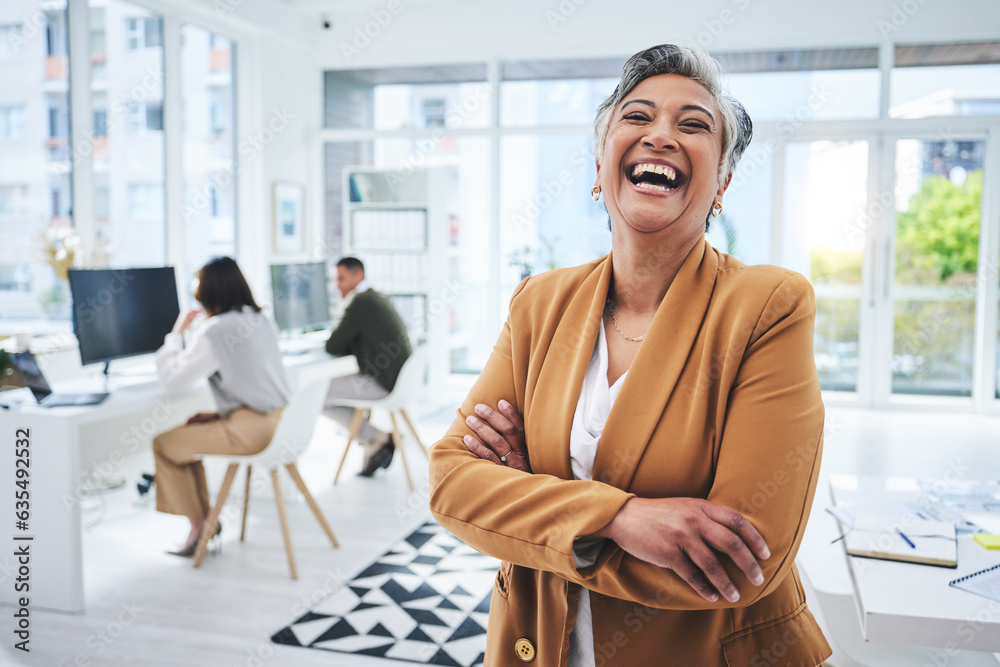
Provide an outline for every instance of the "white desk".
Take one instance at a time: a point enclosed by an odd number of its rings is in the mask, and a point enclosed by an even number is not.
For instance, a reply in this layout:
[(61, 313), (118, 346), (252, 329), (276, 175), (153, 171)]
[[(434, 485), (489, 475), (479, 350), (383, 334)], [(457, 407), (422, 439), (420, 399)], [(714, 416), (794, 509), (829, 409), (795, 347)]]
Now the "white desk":
[[(948, 586), (949, 581), (993, 565), (1000, 563), (1000, 551), (989, 551), (978, 546), (969, 534), (958, 537), (958, 567), (953, 569), (847, 556), (864, 636), (868, 641), (942, 648), (947, 650), (1000, 652), (1000, 603)], [(831, 494), (836, 505), (861, 503), (909, 501), (920, 496), (920, 489), (914, 479), (862, 477), (850, 475), (831, 475)], [(971, 514), (967, 518), (994, 532), (1000, 529), (1000, 514)], [(845, 550), (841, 540), (838, 548)]]
[[(30, 543), (30, 598), (32, 608), (81, 613), (84, 609), (80, 499), (80, 449), (87, 444), (88, 428), (125, 418), (129, 426), (116, 432), (116, 448), (107, 459), (112, 464), (142, 447), (148, 447), (154, 435), (184, 423), (193, 412), (212, 410), (213, 402), (206, 382), (186, 392), (169, 392), (152, 376), (111, 379), (110, 395), (101, 405), (44, 409), (36, 405), (26, 390), (4, 393), (4, 401), (19, 397), (28, 399), (12, 409), (0, 411), (0, 514), (3, 518), (0, 566), (0, 602), (13, 604), (20, 594), (14, 592), (12, 565), (16, 568), (14, 559), (3, 560), (14, 548), (13, 536), (34, 536)], [(332, 358), (319, 348), (309, 353), (283, 357), (287, 375), (293, 391), (314, 379), (357, 373), (354, 357)], [(29, 531), (15, 530), (14, 442), (16, 429), (30, 430), (30, 510)], [(88, 392), (104, 390), (98, 377), (56, 384), (56, 392)]]

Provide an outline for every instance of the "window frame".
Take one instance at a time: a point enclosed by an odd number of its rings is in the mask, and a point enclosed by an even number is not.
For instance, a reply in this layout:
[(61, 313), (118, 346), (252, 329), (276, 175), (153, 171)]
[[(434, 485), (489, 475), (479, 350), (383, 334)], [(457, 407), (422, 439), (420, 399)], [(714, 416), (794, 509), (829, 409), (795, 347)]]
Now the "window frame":
[[(890, 118), (888, 114), (894, 43), (877, 45), (879, 81), (878, 117), (840, 120), (807, 120), (790, 128), (783, 120), (755, 123), (755, 143), (772, 142), (776, 149), (773, 153), (772, 202), (771, 254), (772, 263), (781, 256), (782, 207), (780, 193), (782, 178), (784, 145), (787, 141), (830, 140), (864, 137), (876, 142), (894, 133), (923, 134), (940, 131), (942, 117), (909, 120)], [(325, 126), (316, 135), (317, 150), (324, 151), (327, 144), (347, 145), (384, 139), (403, 138), (414, 140), (431, 139), (440, 134), (451, 137), (484, 136), (490, 138), (490, 201), (500, 201), (499, 142), (502, 137), (519, 134), (543, 135), (592, 132), (591, 124), (510, 127), (502, 125), (499, 117), (500, 101), (493, 97), (490, 121), (486, 127), (411, 127), (395, 130), (377, 130), (372, 127)], [(988, 136), (980, 246), (980, 266), (989, 271), (989, 258), (1000, 255), (1000, 116), (951, 117), (947, 119), (949, 129), (959, 134)], [(997, 335), (1000, 304), (997, 270), (989, 280), (980, 280), (978, 300), (984, 306), (977, 311), (976, 336), (980, 364), (990, 368), (1000, 355)], [(1000, 414), (997, 372), (983, 372), (973, 392), (973, 398), (959, 405), (949, 401), (932, 401), (934, 409)], [(488, 300), (497, 307), (489, 309), (498, 314), (488, 327), (498, 331), (502, 323), (502, 311), (510, 294), (499, 294), (502, 258), (490, 256), (482, 269), (490, 275)], [(496, 58), (485, 65), (488, 75), (486, 84), (495, 94), (506, 80), (501, 74), (507, 63)], [(880, 182), (881, 170), (887, 167), (877, 159), (869, 173), (869, 184)], [(491, 211), (490, 237), (499, 240), (500, 219), (496, 211)], [(892, 405), (904, 409), (927, 410), (928, 404)], [(859, 405), (857, 400), (843, 400), (831, 395), (831, 403)], [(346, 70), (330, 70), (334, 75), (350, 78), (353, 72)], [(878, 195), (870, 184), (869, 202)], [(871, 143), (872, 155), (880, 153), (876, 143)], [(328, 119), (328, 109), (323, 108), (324, 119)], [(364, 73), (373, 77), (373, 70)]]

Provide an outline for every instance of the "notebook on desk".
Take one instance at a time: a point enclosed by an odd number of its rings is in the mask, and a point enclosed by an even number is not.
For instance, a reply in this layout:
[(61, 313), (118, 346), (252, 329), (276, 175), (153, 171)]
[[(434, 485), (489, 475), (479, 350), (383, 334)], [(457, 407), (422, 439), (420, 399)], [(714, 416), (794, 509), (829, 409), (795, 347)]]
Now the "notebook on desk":
[(846, 548), (849, 555), (945, 567), (957, 568), (957, 542), (955, 525), (950, 522), (905, 518), (884, 516), (873, 514), (859, 514), (846, 540)]

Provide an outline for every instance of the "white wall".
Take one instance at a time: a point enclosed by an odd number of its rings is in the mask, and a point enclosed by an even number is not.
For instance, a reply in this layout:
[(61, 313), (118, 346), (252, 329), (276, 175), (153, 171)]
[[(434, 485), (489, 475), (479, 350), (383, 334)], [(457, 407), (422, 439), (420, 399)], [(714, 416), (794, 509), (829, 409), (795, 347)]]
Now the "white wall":
[[(246, 68), (240, 78), (249, 95), (238, 94), (241, 103), (237, 110), (245, 118), (239, 136), (238, 154), (246, 169), (239, 197), (242, 204), (238, 234), (239, 255), (255, 293), (262, 300), (270, 300), (267, 264), (322, 258), (322, 226), (321, 165), (314, 138), (321, 124), (321, 75), (310, 52), (272, 39), (258, 38), (252, 50), (243, 54), (238, 66)], [(277, 181), (305, 187), (306, 246), (299, 255), (276, 256), (273, 251), (273, 186)]]
[[(480, 62), (487, 59), (557, 59), (626, 56), (650, 45), (670, 42), (701, 46), (711, 51), (769, 50), (863, 45), (874, 46), (882, 42), (974, 41), (1000, 38), (1000, 7), (995, 0), (845, 0), (821, 3), (798, 0), (710, 0), (694, 3), (670, 1), (627, 3), (608, 0), (385, 0), (359, 4), (365, 8), (344, 13), (326, 12), (333, 24), (330, 30), (321, 29), (319, 12), (312, 15), (307, 27), (316, 40), (318, 61), (323, 68), (364, 68), (381, 66)], [(375, 23), (379, 13), (385, 26)], [(366, 28), (374, 37), (363, 35)]]
[[(313, 54), (312, 33), (305, 18), (281, 0), (132, 0), (154, 10), (228, 36), (236, 43), (237, 156), (241, 170), (237, 190), (238, 221), (237, 242), (239, 260), (258, 300), (270, 300), (267, 265), (272, 262), (297, 261), (314, 257), (316, 244), (322, 233), (321, 165), (313, 139), (321, 124), (321, 72)], [(273, 251), (273, 184), (278, 181), (298, 184), (306, 188), (307, 247), (300, 256), (275, 257)]]

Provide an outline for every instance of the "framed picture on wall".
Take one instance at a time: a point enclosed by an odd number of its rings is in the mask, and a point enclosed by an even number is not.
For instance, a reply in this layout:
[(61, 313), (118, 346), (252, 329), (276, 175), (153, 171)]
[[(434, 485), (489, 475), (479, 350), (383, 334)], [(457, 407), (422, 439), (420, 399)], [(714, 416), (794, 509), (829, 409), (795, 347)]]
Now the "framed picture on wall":
[(291, 254), (300, 253), (305, 250), (304, 197), (304, 187), (295, 184), (278, 182), (273, 185), (274, 214), (274, 252), (278, 254)]

